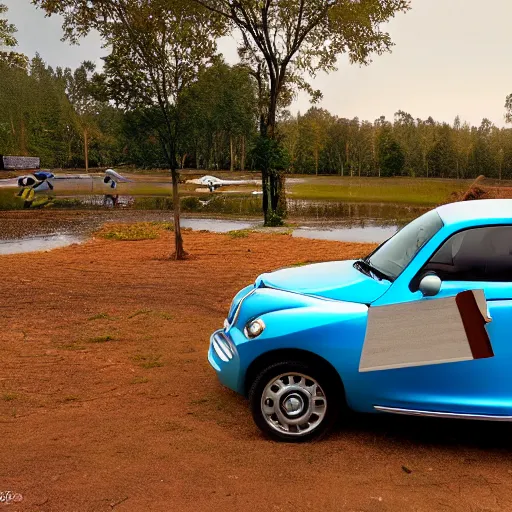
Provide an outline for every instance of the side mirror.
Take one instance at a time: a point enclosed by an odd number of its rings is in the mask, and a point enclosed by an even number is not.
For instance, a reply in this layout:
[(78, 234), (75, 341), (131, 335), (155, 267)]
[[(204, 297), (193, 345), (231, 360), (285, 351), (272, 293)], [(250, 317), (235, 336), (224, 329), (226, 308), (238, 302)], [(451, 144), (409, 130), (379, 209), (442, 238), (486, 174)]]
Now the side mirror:
[(419, 289), (425, 298), (429, 296), (434, 296), (438, 294), (441, 288), (442, 282), (440, 278), (435, 274), (428, 274), (422, 278), (419, 284)]

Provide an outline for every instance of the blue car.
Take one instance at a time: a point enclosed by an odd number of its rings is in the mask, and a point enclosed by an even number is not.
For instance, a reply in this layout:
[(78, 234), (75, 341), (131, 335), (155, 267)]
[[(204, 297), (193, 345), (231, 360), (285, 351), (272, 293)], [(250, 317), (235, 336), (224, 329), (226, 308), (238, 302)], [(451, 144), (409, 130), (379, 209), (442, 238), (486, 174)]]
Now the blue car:
[[(255, 423), (265, 433), (276, 440), (305, 441), (324, 435), (347, 408), (362, 413), (391, 413), (456, 418), (512, 421), (512, 200), (477, 200), (443, 205), (412, 221), (367, 256), (359, 260), (330, 262), (284, 269), (262, 275), (235, 296), (223, 328), (212, 334), (208, 358), (222, 384), (248, 397)], [(360, 367), (370, 311), (375, 307), (402, 304), (421, 304), (451, 297), (468, 290), (483, 290), (491, 322), (485, 326), (495, 356), (476, 360), (458, 361), (364, 372)], [(416, 334), (427, 338), (437, 332), (435, 318), (427, 325), (419, 322), (415, 327)]]

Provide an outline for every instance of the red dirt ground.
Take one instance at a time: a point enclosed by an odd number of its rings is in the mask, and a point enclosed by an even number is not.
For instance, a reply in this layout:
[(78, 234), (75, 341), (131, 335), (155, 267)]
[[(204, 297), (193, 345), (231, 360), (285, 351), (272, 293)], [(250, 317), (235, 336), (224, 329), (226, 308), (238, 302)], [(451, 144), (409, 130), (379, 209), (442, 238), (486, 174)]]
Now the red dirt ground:
[(222, 325), (232, 295), (261, 272), (298, 262), (343, 259), (368, 253), (370, 246), (298, 239), (283, 235), (252, 234), (247, 238), (233, 239), (226, 235), (186, 232), (185, 245), (194, 258), (180, 263), (166, 259), (172, 245), (168, 234), (158, 240), (135, 242), (96, 240), (52, 252), (0, 257), (2, 276), (1, 314), (0, 429), (2, 442), (0, 460), (0, 490), (22, 493), (23, 503), (0, 506), (11, 511), (263, 511), (485, 511), (512, 510), (511, 428), (507, 425), (378, 416), (349, 416), (331, 436), (317, 443), (302, 445), (277, 444), (262, 437), (254, 425), (245, 400), (220, 386), (206, 359), (210, 332)]

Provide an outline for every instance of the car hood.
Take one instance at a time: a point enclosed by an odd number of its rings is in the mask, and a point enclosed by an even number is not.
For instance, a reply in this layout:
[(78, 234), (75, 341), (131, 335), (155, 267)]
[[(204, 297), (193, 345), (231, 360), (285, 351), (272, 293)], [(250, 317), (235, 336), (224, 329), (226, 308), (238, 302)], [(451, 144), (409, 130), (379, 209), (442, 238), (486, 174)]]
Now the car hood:
[(256, 287), (263, 286), (291, 292), (323, 297), (329, 299), (368, 304), (372, 303), (384, 294), (389, 287), (391, 283), (385, 280), (374, 279), (362, 273), (354, 267), (355, 260), (331, 262), (307, 265), (301, 267), (287, 268), (269, 273), (262, 274), (256, 281)]

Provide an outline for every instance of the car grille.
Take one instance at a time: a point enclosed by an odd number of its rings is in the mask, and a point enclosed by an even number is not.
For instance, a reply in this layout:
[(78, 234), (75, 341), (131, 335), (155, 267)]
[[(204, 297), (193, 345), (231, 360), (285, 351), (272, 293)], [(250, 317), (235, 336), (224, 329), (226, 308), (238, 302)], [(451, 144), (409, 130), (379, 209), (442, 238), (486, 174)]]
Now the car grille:
[(218, 356), (222, 361), (227, 362), (233, 359), (234, 355), (236, 354), (236, 350), (234, 346), (227, 337), (224, 333), (218, 331), (213, 335), (212, 340), (212, 346)]

